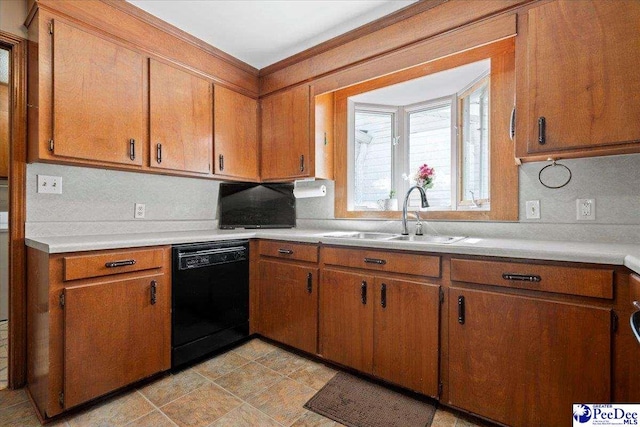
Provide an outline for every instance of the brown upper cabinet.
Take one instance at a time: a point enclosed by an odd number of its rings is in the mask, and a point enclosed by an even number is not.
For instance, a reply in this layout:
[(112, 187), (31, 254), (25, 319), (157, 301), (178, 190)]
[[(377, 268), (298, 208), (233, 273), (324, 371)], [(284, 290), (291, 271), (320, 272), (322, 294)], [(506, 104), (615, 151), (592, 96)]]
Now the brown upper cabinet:
[(308, 85), (302, 85), (264, 98), (261, 102), (262, 124), (262, 143), (261, 176), (263, 180), (268, 181), (306, 177), (310, 176), (310, 114), (309, 110), (310, 98), (310, 89)]
[(306, 85), (296, 87), (261, 99), (262, 127), (261, 176), (264, 181), (272, 181), (311, 177), (326, 179), (333, 179), (334, 131), (334, 99), (333, 92), (317, 96), (312, 96), (313, 88)]
[(207, 174), (211, 171), (213, 123), (213, 86), (206, 80), (195, 75), (169, 65), (150, 59), (150, 130), (151, 154), (150, 167)]
[(8, 177), (9, 159), (9, 138), (10, 134), (9, 129), (9, 94), (8, 85), (0, 83), (0, 177)]
[(145, 112), (144, 57), (138, 53), (75, 27), (56, 20), (53, 24), (53, 83), (52, 138), (47, 147), (55, 156), (111, 163), (141, 166), (143, 161), (143, 147), (146, 136)]
[(517, 98), (516, 157), (537, 160), (551, 156), (562, 157), (577, 157), (634, 152), (640, 151), (640, 103), (635, 95), (640, 91), (640, 75), (637, 71), (637, 65), (640, 61), (640, 38), (635, 36), (640, 20), (640, 2), (586, 0), (582, 1), (560, 0), (534, 7), (519, 16), (516, 50), (517, 72)]
[(219, 176), (255, 181), (259, 181), (258, 148), (258, 104), (256, 100), (233, 91), (221, 86), (215, 85), (214, 90), (214, 166), (215, 174)]

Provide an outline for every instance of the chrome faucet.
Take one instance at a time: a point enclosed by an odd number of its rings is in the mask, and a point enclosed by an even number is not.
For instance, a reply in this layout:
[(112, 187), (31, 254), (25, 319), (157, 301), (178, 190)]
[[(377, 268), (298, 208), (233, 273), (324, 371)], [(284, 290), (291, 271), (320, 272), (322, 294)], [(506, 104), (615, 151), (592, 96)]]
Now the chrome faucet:
[(407, 224), (407, 213), (408, 201), (411, 193), (414, 189), (418, 189), (420, 193), (421, 199), (421, 207), (425, 208), (429, 207), (425, 190), (420, 186), (417, 185), (410, 188), (407, 192), (405, 196), (403, 207), (402, 220), (402, 235), (409, 235)]

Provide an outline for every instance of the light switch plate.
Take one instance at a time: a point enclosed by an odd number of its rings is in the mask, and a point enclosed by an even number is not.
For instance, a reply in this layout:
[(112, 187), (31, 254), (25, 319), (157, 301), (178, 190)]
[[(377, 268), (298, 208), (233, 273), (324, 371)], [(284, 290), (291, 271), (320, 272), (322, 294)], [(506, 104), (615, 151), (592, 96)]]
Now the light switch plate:
[(137, 203), (135, 204), (134, 217), (136, 219), (141, 219), (145, 218), (145, 212), (146, 208), (145, 204)]
[(57, 176), (37, 175), (37, 193), (52, 194), (62, 194), (62, 177)]
[(584, 220), (595, 220), (596, 212), (595, 213), (596, 207), (596, 203), (595, 199), (576, 199), (576, 206), (577, 220), (583, 221)]
[(538, 200), (532, 200), (530, 201), (526, 201), (526, 218), (529, 219), (539, 219), (541, 218), (540, 207), (540, 201)]

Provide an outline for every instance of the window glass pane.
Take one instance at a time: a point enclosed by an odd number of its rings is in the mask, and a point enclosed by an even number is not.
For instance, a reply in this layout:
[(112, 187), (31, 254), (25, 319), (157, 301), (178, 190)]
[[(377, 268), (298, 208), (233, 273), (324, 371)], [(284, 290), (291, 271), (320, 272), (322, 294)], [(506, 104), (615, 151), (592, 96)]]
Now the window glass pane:
[(365, 208), (372, 209), (379, 209), (378, 200), (388, 198), (392, 187), (393, 159), (392, 146), (394, 113), (363, 111), (356, 109), (355, 113), (354, 188), (353, 202), (356, 210)]
[[(435, 169), (435, 176), (433, 188), (427, 190), (427, 195), (430, 207), (442, 209), (451, 209), (451, 122), (452, 118), (451, 109), (451, 102), (437, 104), (422, 110), (409, 113), (409, 169), (408, 176), (415, 175), (420, 165), (426, 164)], [(419, 192), (415, 191), (412, 195), (410, 201), (410, 206), (417, 208), (420, 204)], [(416, 183), (412, 180), (408, 183), (412, 186)]]
[(489, 200), (489, 194), (489, 81), (488, 77), (483, 80), (467, 95), (462, 97), (461, 122), (461, 153), (462, 157), (461, 186), (461, 200)]

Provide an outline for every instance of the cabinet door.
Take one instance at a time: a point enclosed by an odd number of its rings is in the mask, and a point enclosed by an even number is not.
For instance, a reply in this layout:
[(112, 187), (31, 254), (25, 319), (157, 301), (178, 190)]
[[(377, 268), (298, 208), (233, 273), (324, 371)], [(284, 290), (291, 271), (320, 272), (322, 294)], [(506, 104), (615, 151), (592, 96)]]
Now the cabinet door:
[(315, 171), (314, 176), (318, 178), (334, 180), (334, 149), (335, 145), (334, 140), (334, 93), (331, 92), (326, 94), (315, 96), (314, 121), (315, 147), (315, 157), (314, 161)]
[(434, 397), (438, 395), (439, 361), (439, 286), (427, 284), (383, 278), (376, 278), (374, 290), (374, 362), (373, 371), (374, 375), (412, 390)]
[(245, 96), (221, 86), (215, 86), (214, 95), (214, 169), (216, 174), (255, 181), (259, 180), (258, 165), (258, 146), (257, 121), (258, 107), (257, 100)]
[(304, 85), (261, 99), (262, 113), (262, 147), (261, 176), (263, 180), (275, 180), (296, 177), (309, 176), (311, 172), (309, 121), (310, 109), (309, 98), (310, 98), (308, 85)]
[[(519, 144), (525, 144), (527, 153), (541, 153), (602, 147), (640, 140), (640, 103), (635, 95), (640, 92), (640, 75), (637, 71), (637, 65), (640, 61), (640, 38), (636, 36), (640, 19), (640, 1), (558, 0), (530, 9), (519, 26), (523, 29), (517, 49), (522, 77), (518, 82), (519, 107), (526, 105), (523, 116), (525, 133)], [(544, 144), (539, 143), (538, 120), (541, 116), (545, 118), (546, 135)]]
[(367, 373), (371, 373), (373, 366), (373, 310), (374, 298), (371, 294), (374, 290), (374, 277), (357, 273), (350, 273), (329, 269), (323, 269), (320, 288), (320, 352), (325, 358)]
[(64, 326), (64, 376), (65, 408), (69, 408), (159, 372), (170, 368), (170, 291), (163, 275), (155, 275), (126, 280), (105, 282), (65, 289)]
[(585, 402), (609, 402), (611, 398), (611, 310), (479, 291), (451, 288), (449, 304), (449, 403), (508, 425), (565, 425), (572, 419), (572, 403)]
[(9, 159), (9, 138), (10, 134), (9, 129), (9, 100), (10, 98), (7, 84), (0, 83), (0, 177), (8, 177)]
[(208, 174), (211, 170), (213, 125), (212, 86), (208, 81), (187, 72), (154, 60), (150, 60), (150, 139), (151, 145), (150, 166), (156, 168)]
[[(131, 165), (142, 165), (143, 147), (146, 142), (144, 60), (142, 55), (97, 36), (56, 20), (53, 38), (53, 133), (55, 155), (80, 159)], [(135, 146), (132, 151), (131, 140)]]
[(259, 284), (260, 332), (267, 337), (307, 352), (316, 354), (317, 350), (318, 280), (318, 269), (273, 261), (260, 260), (259, 265)]

